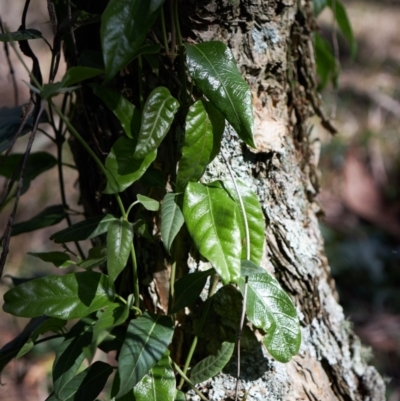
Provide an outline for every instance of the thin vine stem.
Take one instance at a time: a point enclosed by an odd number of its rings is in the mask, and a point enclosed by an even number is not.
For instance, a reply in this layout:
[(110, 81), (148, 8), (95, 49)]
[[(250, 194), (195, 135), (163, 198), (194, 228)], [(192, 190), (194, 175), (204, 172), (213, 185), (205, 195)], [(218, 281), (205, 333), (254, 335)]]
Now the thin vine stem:
[(181, 376), (182, 380), (187, 382), (190, 386), (202, 400), (207, 401), (209, 400), (195, 387), (195, 386), (186, 375), (179, 367), (174, 361), (172, 361), (175, 369), (179, 374)]

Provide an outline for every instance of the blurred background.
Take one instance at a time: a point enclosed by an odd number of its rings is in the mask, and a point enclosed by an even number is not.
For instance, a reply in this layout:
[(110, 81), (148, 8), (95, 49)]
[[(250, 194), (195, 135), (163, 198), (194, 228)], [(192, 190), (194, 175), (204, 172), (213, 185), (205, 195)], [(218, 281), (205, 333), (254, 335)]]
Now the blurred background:
[[(321, 92), (326, 113), (333, 118), (338, 133), (333, 137), (320, 126), (318, 119), (313, 120), (314, 128), (311, 136), (321, 144), (320, 166), (321, 172), (319, 201), (324, 211), (321, 224), (329, 260), (346, 316), (367, 347), (365, 352), (387, 381), (387, 401), (400, 401), (400, 0), (344, 0), (357, 45), (357, 53), (353, 56), (349, 44), (341, 34), (332, 35), (336, 24), (331, 10), (325, 10), (317, 17), (321, 36), (331, 43), (339, 56), (341, 67), (338, 90), (329, 85)], [(53, 358), (53, 344), (49, 342), (40, 345), (22, 359), (11, 362), (1, 375), (1, 383), (8, 384), (1, 389), (1, 401), (43, 401), (47, 396)], [(58, 226), (14, 237), (11, 244), (6, 273), (11, 276), (30, 277), (56, 271), (53, 266), (25, 254), (30, 251), (38, 252), (60, 250), (55, 244), (45, 243)], [(31, 211), (60, 203), (56, 168), (39, 175), (28, 194), (21, 198), (18, 215), (19, 222), (32, 217)], [(18, 100), (14, 95), (12, 78), (2, 44), (0, 50), (0, 107), (26, 103), (29, 99), (28, 88), (20, 81), (28, 76), (10, 49), (10, 56), (18, 88)], [(39, 29), (50, 41), (51, 33), (45, 1), (32, 0), (28, 20), (28, 27)], [(7, 0), (0, 0), (0, 17), (9, 30), (14, 31), (18, 29), (23, 2)], [(0, 312), (0, 347), (14, 338), (27, 323)], [(66, 177), (68, 203), (73, 209), (80, 210), (75, 173), (72, 169)], [(37, 40), (30, 42), (40, 58), (46, 78), (50, 60), (49, 51), (43, 41)], [(35, 141), (33, 151), (43, 150), (55, 155), (55, 150), (50, 140), (41, 134)], [(5, 210), (0, 216), (0, 227), (5, 227), (9, 212)], [(11, 278), (5, 277), (0, 288), (1, 298), (7, 287)], [(66, 147), (64, 161), (69, 162), (71, 158)], [(20, 141), (15, 150), (22, 151), (25, 145)]]

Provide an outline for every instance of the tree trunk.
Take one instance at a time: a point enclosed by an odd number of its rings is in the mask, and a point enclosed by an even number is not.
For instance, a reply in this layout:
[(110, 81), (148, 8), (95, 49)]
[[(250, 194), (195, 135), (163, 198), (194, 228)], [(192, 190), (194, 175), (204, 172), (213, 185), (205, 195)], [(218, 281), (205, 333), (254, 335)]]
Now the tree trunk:
[[(315, 86), (312, 35), (315, 25), (311, 10), (311, 2), (307, 0), (238, 0), (237, 6), (226, 0), (184, 0), (180, 5), (182, 32), (188, 41), (222, 40), (231, 48), (240, 69), (252, 90), (254, 102), (256, 150), (246, 148), (231, 128), (224, 135), (223, 148), (237, 176), (255, 190), (259, 197), (267, 223), (266, 230), (266, 246), (262, 266), (273, 272), (295, 303), (301, 320), (303, 340), (300, 353), (285, 365), (275, 361), (258, 345), (242, 352), (242, 369), (241, 396), (247, 400), (325, 400), (363, 400), (377, 401), (384, 400), (385, 385), (374, 367), (368, 365), (363, 347), (352, 331), (350, 322), (345, 320), (329, 269), (318, 224), (318, 216), (321, 212), (316, 196), (318, 192), (318, 146), (310, 142), (308, 118), (316, 113), (323, 117), (318, 107), (318, 97)], [(82, 201), (88, 214), (95, 214), (108, 205), (108, 198), (104, 196), (100, 207), (95, 194), (99, 186), (87, 172), (87, 158), (79, 153), (79, 146), (72, 145), (81, 178)], [(222, 373), (199, 386), (210, 400), (228, 400), (234, 397), (236, 362), (232, 362)], [(206, 181), (227, 176), (225, 164), (218, 157), (208, 169), (204, 178)], [(158, 268), (158, 274), (153, 270), (154, 283), (160, 283), (167, 275), (167, 268)], [(100, 148), (110, 149), (103, 131), (93, 133), (100, 143)], [(168, 146), (164, 145), (163, 163), (169, 158)], [(102, 114), (97, 111), (98, 121), (103, 120)], [(86, 106), (92, 109), (91, 113), (95, 113), (96, 107)], [(191, 395), (191, 400), (200, 399), (195, 395)], [(156, 293), (163, 286), (155, 286)], [(161, 264), (153, 260), (153, 266)], [(329, 122), (322, 120), (328, 128)]]

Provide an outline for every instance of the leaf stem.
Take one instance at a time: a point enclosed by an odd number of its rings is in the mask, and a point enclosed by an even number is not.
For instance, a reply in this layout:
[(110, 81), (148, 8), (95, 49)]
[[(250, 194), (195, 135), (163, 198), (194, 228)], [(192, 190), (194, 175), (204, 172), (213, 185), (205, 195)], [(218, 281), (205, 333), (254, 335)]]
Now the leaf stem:
[(133, 243), (131, 245), (131, 250), (132, 264), (133, 272), (134, 290), (135, 304), (135, 308), (139, 309), (140, 308), (139, 287), (139, 281), (137, 267), (137, 263), (135, 251)]
[(174, 365), (175, 370), (179, 373), (182, 379), (182, 380), (186, 381), (201, 399), (205, 401), (209, 401), (208, 400), (195, 386), (186, 375), (179, 367), (174, 361), (172, 361)]

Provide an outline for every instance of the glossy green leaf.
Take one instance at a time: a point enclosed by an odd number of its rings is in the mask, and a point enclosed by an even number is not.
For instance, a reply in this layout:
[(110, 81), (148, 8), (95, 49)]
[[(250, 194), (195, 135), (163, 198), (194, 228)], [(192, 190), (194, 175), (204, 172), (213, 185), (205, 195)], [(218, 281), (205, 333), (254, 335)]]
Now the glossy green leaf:
[(84, 359), (85, 359), (84, 348), (89, 346), (91, 341), (91, 333), (86, 326), (86, 331), (79, 335), (66, 338), (56, 349), (56, 357), (54, 362), (52, 371), (54, 392), (59, 399), (63, 399), (62, 396), (68, 384), (74, 377), (81, 365)]
[(106, 262), (107, 258), (107, 248), (105, 247), (94, 247), (89, 250), (87, 259), (84, 260), (78, 263), (78, 266), (84, 269), (90, 270)]
[(146, 210), (153, 211), (158, 211), (159, 209), (160, 203), (157, 201), (151, 198), (147, 197), (143, 195), (138, 194), (137, 197), (137, 199), (141, 205), (142, 204), (145, 208)]
[(114, 282), (126, 265), (129, 255), (133, 240), (133, 232), (131, 224), (127, 220), (119, 219), (121, 220), (116, 220), (111, 223), (108, 229), (107, 238), (107, 271), (112, 282)]
[(190, 380), (195, 384), (205, 381), (221, 372), (226, 365), (229, 361), (233, 353), (235, 347), (235, 343), (223, 342), (221, 346), (216, 355), (210, 355), (195, 365), (191, 371)]
[(136, 107), (121, 94), (109, 88), (96, 84), (92, 84), (91, 86), (94, 92), (106, 105), (114, 114), (118, 118), (125, 133), (130, 138), (137, 137), (140, 127), (141, 117), (140, 113)]
[(26, 29), (21, 31), (11, 32), (1, 33), (0, 36), (0, 42), (24, 41), (27, 40), (35, 39), (39, 39), (43, 38), (42, 33), (39, 31), (35, 29)]
[(178, 101), (172, 96), (167, 88), (163, 87), (156, 87), (150, 94), (144, 106), (141, 127), (134, 155), (134, 159), (142, 159), (152, 152), (157, 149), (162, 140), (168, 132), (179, 106)]
[(44, 315), (67, 320), (82, 317), (111, 304), (115, 296), (114, 288), (108, 277), (102, 274), (94, 272), (82, 272), (59, 276), (49, 276), (29, 281), (7, 291), (4, 296), (4, 301), (3, 310), (16, 316), (27, 317), (36, 317)]
[(250, 89), (238, 69), (231, 51), (223, 42), (211, 41), (193, 45), (186, 45), (186, 50), (188, 69), (190, 74), (196, 85), (221, 113), (236, 131), (242, 140), (250, 146), (255, 147), (253, 136), (253, 114), (252, 97)]
[(262, 274), (266, 273), (266, 270), (252, 262), (253, 261), (246, 260), (242, 260), (241, 263), (241, 276), (243, 277), (250, 276), (256, 274)]
[(142, 379), (134, 388), (134, 394), (136, 401), (174, 401), (176, 390), (176, 382), (175, 375), (170, 363), (169, 352), (168, 350), (162, 358)]
[(159, 362), (166, 351), (172, 339), (174, 330), (172, 321), (168, 316), (154, 315), (146, 312), (138, 318), (131, 321), (128, 327), (125, 340), (120, 352), (118, 371), (120, 379), (120, 384), (118, 396), (122, 396), (131, 390), (154, 366), (158, 362)]
[(66, 214), (62, 205), (57, 205), (48, 207), (41, 212), (37, 215), (27, 221), (21, 222), (13, 225), (11, 235), (13, 236), (28, 232), (34, 231), (38, 229), (54, 225), (59, 223), (65, 218)]
[[(53, 168), (57, 164), (57, 160), (53, 156), (46, 152), (36, 152), (29, 155), (24, 173), (22, 190), (22, 194), (26, 192), (29, 188), (32, 180), (42, 173)], [(0, 165), (0, 175), (10, 179), (13, 177), (14, 173), (19, 167), (25, 154), (11, 154), (1, 160)]]
[(203, 174), (207, 166), (216, 154), (219, 152), (221, 139), (225, 126), (225, 121), (221, 114), (208, 103), (209, 113), (206, 109), (206, 101), (199, 100), (190, 107), (186, 118), (185, 131), (185, 137), (182, 152), (182, 157), (179, 163), (176, 188), (178, 192), (183, 191), (186, 185), (190, 181), (198, 181)]
[(77, 66), (69, 68), (62, 79), (61, 83), (63, 87), (67, 87), (75, 84), (102, 74), (105, 72), (100, 69), (90, 67), (82, 66)]
[(177, 280), (174, 285), (174, 302), (169, 314), (174, 314), (187, 306), (190, 306), (200, 295), (206, 283), (209, 276), (214, 273), (214, 269), (208, 269), (210, 270), (196, 272), (186, 275)]
[(113, 371), (112, 367), (108, 364), (100, 361), (97, 361), (74, 377), (63, 387), (62, 391), (58, 391), (58, 399), (61, 401), (95, 400), (105, 385), (109, 376), (110, 376)]
[(131, 61), (135, 58), (149, 30), (155, 21), (165, 0), (111, 0), (102, 15), (101, 20), (101, 41), (106, 72), (106, 80), (110, 80), (123, 68)]
[(236, 203), (223, 188), (221, 182), (217, 181), (207, 185), (189, 182), (185, 190), (183, 212), (188, 230), (195, 244), (199, 251), (205, 258), (209, 260), (225, 284), (237, 282), (240, 275), (240, 258), (242, 245), (241, 244), (240, 232), (235, 211), (236, 207)]
[(109, 154), (106, 159), (105, 166), (109, 173), (107, 180), (107, 186), (103, 193), (110, 194), (123, 191), (139, 179), (155, 159), (157, 154), (157, 150), (152, 151), (142, 159), (134, 159), (135, 143), (132, 139), (121, 137), (114, 144)]
[(177, 194), (171, 193), (167, 193), (164, 198), (162, 203), (161, 210), (161, 237), (165, 247), (168, 252), (170, 252), (173, 241), (176, 236), (181, 228), (184, 222), (184, 218), (181, 210), (177, 203)]
[[(265, 227), (264, 216), (257, 195), (244, 183), (239, 178), (236, 182), (238, 188), (242, 199), (246, 215), (250, 239), (250, 260), (256, 264), (260, 263), (263, 253), (265, 241)], [(236, 202), (236, 216), (240, 230), (242, 248), (241, 257), (242, 261), (247, 258), (246, 240), (245, 225), (242, 211), (236, 189), (232, 181), (228, 181), (225, 185)]]
[(75, 264), (75, 262), (70, 260), (70, 258), (68, 254), (64, 252), (55, 251), (53, 252), (47, 252), (39, 253), (29, 252), (28, 254), (34, 257), (38, 258), (43, 261), (53, 263), (56, 267), (63, 268), (70, 266), (71, 264)]
[(80, 241), (93, 238), (107, 232), (109, 224), (116, 219), (113, 215), (109, 214), (102, 216), (92, 217), (72, 225), (71, 226), (56, 233), (49, 238), (57, 243), (65, 243), (73, 241)]
[[(299, 322), (295, 307), (288, 295), (283, 290), (276, 279), (266, 272), (263, 274), (259, 274), (248, 276), (248, 287), (246, 307), (247, 316), (251, 323), (257, 328), (261, 329), (266, 333), (263, 341), (268, 351), (274, 358), (280, 362), (288, 362), (299, 350), (301, 343), (301, 334)], [(243, 277), (239, 281), (239, 286), (242, 293), (244, 293), (245, 281)]]

